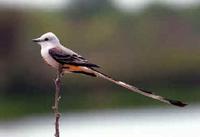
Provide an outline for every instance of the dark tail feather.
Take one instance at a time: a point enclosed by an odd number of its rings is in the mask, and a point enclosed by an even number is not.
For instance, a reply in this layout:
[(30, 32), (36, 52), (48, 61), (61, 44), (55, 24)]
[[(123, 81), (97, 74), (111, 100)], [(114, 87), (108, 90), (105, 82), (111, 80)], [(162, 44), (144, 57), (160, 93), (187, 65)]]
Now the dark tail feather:
[(169, 104), (175, 105), (181, 107), (183, 107), (187, 105), (188, 104), (183, 103), (180, 101), (173, 100), (169, 99), (165, 99), (167, 100), (171, 103)]
[(100, 77), (107, 80), (112, 82), (118, 85), (128, 89), (131, 91), (135, 92), (148, 97), (152, 98), (156, 100), (158, 100), (165, 103), (177, 106), (182, 107), (186, 106), (188, 104), (183, 103), (180, 101), (168, 99), (158, 95), (156, 95), (151, 92), (143, 90), (128, 84), (124, 82), (115, 80), (109, 76), (98, 71), (92, 68), (91, 68), (94, 72), (94, 74), (98, 77)]

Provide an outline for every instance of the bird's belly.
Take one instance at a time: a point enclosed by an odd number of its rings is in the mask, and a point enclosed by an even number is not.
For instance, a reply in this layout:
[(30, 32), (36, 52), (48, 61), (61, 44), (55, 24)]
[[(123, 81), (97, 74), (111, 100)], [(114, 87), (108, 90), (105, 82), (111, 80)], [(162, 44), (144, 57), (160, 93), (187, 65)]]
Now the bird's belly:
[(54, 59), (48, 59), (50, 58), (46, 59), (48, 58), (43, 58), (45, 62), (46, 63), (51, 66), (57, 69), (59, 65)]

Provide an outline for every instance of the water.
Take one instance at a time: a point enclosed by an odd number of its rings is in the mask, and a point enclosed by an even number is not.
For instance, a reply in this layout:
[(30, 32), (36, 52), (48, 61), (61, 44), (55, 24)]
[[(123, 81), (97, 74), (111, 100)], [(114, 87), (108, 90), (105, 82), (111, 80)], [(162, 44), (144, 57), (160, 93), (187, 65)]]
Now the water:
[[(123, 110), (113, 110), (99, 111), (95, 111), (76, 113), (71, 113), (63, 114), (61, 120), (61, 137), (125, 137), (196, 137), (200, 136), (200, 107), (196, 106), (189, 106), (185, 108), (178, 108), (174, 107), (170, 108), (145, 109)], [(45, 115), (41, 116), (34, 116), (17, 120), (16, 121), (0, 122), (0, 137), (53, 137), (54, 131), (54, 119), (53, 115)]]

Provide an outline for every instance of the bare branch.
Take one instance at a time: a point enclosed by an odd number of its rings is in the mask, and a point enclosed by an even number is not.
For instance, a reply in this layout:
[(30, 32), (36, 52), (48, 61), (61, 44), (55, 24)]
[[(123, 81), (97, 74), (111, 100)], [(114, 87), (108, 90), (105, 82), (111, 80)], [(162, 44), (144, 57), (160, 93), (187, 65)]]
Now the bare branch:
[(61, 88), (61, 84), (62, 70), (62, 66), (60, 65), (58, 70), (57, 71), (57, 76), (55, 80), (55, 85), (56, 89), (55, 94), (55, 99), (54, 106), (52, 108), (54, 112), (55, 116), (55, 137), (60, 137), (59, 126), (59, 121), (61, 114), (59, 112), (59, 102), (61, 98), (60, 94)]

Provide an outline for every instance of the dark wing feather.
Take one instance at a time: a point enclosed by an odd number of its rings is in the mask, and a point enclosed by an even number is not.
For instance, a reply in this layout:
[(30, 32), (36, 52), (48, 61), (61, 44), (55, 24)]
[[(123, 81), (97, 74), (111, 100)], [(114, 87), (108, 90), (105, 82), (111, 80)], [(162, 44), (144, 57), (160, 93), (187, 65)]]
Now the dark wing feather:
[(53, 48), (49, 50), (49, 53), (52, 57), (53, 58), (57, 61), (62, 64), (66, 64), (78, 66), (94, 67), (99, 67), (98, 65), (91, 63), (87, 62), (89, 61), (87, 60), (81, 56), (77, 54), (73, 53), (75, 54), (68, 54), (62, 50), (57, 48)]

